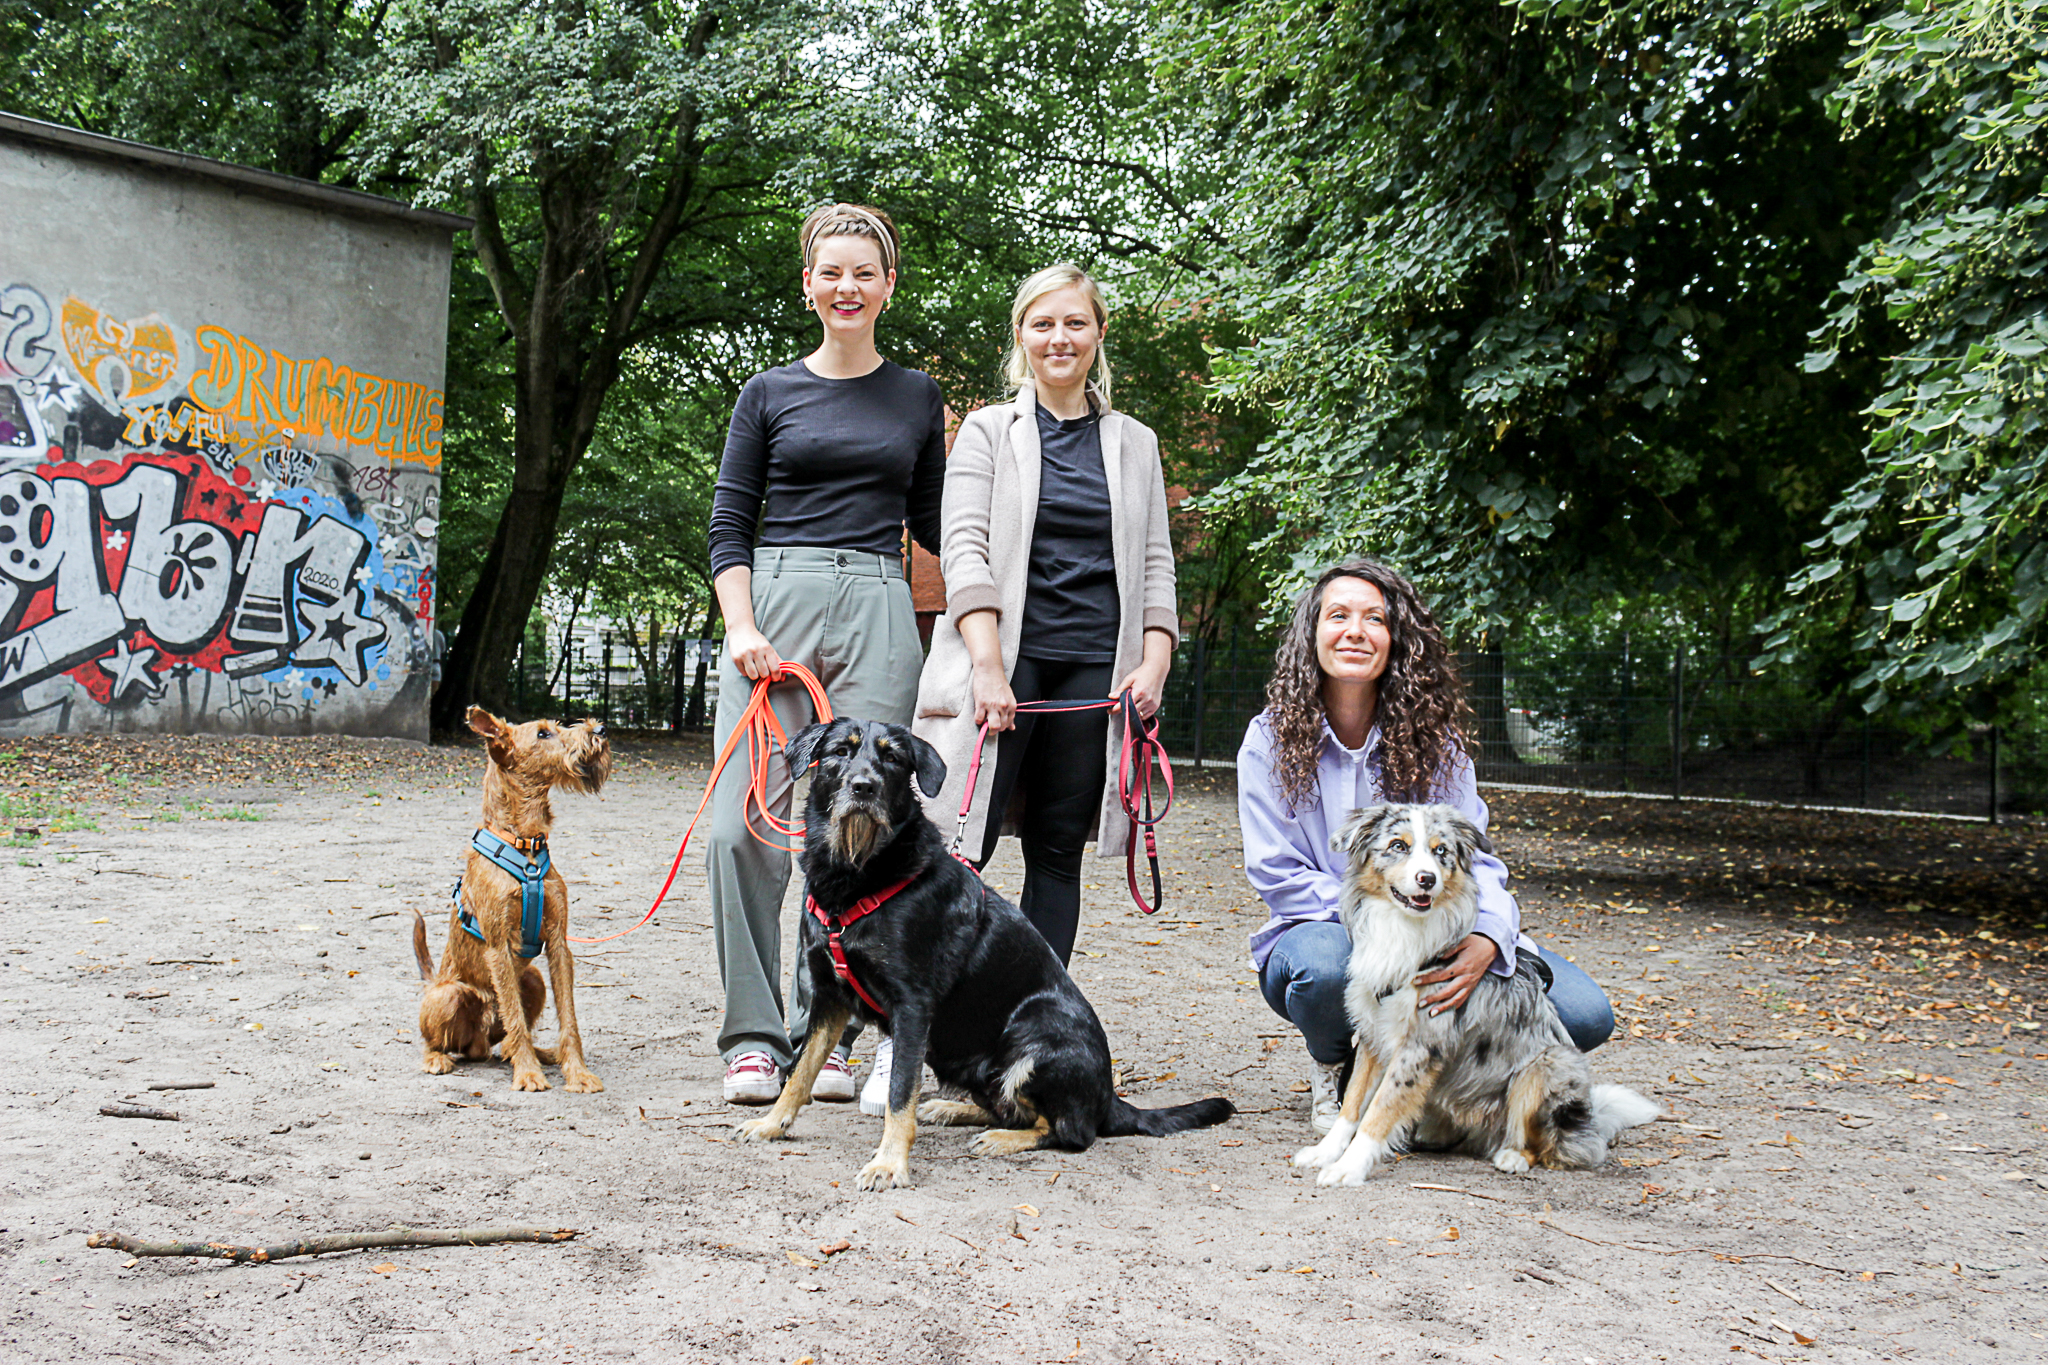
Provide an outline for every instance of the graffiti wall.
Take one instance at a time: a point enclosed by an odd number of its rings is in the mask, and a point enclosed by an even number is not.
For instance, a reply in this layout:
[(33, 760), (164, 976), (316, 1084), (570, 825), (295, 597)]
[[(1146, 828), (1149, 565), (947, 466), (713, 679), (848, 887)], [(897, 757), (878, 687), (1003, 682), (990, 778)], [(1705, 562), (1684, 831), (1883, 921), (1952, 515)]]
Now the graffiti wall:
[[(442, 401), (438, 337), (431, 367), (395, 368), (370, 347), (326, 346), (284, 305), (269, 330), (180, 286), (177, 260), (126, 259), (118, 288), (35, 269), (0, 254), (0, 734), (104, 730), (339, 732), (422, 736), (432, 680)], [(153, 268), (166, 279), (163, 305), (140, 307)], [(272, 228), (293, 209), (272, 201), (261, 215)], [(333, 301), (308, 311), (334, 316)]]

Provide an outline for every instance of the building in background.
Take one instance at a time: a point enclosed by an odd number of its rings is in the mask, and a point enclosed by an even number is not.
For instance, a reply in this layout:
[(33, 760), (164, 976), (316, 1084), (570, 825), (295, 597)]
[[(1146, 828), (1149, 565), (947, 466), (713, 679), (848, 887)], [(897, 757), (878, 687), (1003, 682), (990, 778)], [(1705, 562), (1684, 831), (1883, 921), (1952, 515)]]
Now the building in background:
[(0, 734), (100, 731), (342, 733), (426, 738), (431, 673), (451, 233), (467, 221), (372, 196), (0, 114), (0, 580)]

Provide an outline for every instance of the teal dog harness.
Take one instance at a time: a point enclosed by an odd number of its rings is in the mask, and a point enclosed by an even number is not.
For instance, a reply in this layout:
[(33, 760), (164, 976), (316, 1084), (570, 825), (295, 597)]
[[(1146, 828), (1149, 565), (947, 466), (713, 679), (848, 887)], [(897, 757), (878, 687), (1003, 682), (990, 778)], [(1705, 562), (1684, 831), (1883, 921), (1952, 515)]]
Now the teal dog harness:
[[(542, 951), (541, 930), (544, 906), (544, 879), (552, 864), (544, 834), (509, 842), (480, 827), (472, 838), (472, 848), (520, 882), (522, 903), (522, 926), (521, 943), (514, 951), (522, 959), (533, 959)], [(463, 929), (482, 942), (484, 936), (474, 914), (465, 906), (458, 911), (458, 921)], [(459, 879), (452, 893), (453, 899), (460, 903), (462, 883)]]

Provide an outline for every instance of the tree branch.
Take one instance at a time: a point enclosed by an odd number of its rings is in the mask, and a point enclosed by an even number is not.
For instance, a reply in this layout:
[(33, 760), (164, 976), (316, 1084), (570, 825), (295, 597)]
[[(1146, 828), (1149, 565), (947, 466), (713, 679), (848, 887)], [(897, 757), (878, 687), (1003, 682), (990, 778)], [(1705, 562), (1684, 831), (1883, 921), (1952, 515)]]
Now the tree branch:
[(117, 1249), (138, 1257), (205, 1257), (257, 1263), (336, 1251), (403, 1246), (452, 1246), (518, 1242), (561, 1242), (578, 1236), (577, 1228), (512, 1228), (426, 1229), (395, 1227), (387, 1232), (321, 1235), (268, 1247), (245, 1246), (216, 1242), (152, 1242), (116, 1232), (97, 1232), (88, 1236), (87, 1247)]
[(1176, 214), (1195, 227), (1201, 235), (1242, 263), (1249, 263), (1249, 258), (1237, 249), (1230, 240), (1186, 206), (1151, 168), (1139, 163), (1113, 158), (1056, 153), (1042, 148), (1028, 148), (1000, 138), (988, 137), (982, 140), (993, 146), (1027, 158), (1092, 169), (1120, 171), (1133, 176), (1149, 187)]
[[(574, 414), (570, 438), (573, 448), (581, 450), (594, 432), (602, 403), (645, 300), (661, 270), (670, 245), (682, 225), (684, 211), (695, 192), (700, 150), (696, 137), (703, 116), (700, 104), (692, 98), (681, 112), (675, 137), (673, 169), (661, 200), (649, 224), (623, 289), (614, 299), (601, 337), (591, 356)], [(705, 11), (693, 23), (685, 51), (691, 59), (701, 59), (718, 24), (717, 14)]]
[[(621, 346), (659, 272), (669, 246), (680, 227), (684, 210), (695, 191), (699, 149), (695, 138), (702, 119), (701, 108), (694, 99), (681, 113), (675, 138), (674, 172), (647, 230), (623, 291), (615, 300), (606, 327), (604, 342)], [(686, 50), (691, 59), (701, 58), (718, 23), (716, 14), (703, 13), (693, 26)]]
[(479, 141), (473, 159), (470, 205), (474, 226), (471, 232), (478, 260), (499, 309), (516, 342), (526, 336), (525, 328), (531, 305), (531, 289), (522, 283), (503, 231), (495, 191), (489, 186), (490, 160)]

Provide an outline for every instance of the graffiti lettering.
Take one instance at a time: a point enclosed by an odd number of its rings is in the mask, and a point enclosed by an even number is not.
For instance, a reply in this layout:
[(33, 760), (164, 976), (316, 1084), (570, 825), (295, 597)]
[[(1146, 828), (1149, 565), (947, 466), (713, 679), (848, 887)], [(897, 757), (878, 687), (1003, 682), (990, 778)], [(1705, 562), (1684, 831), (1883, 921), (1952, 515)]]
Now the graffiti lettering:
[(26, 378), (40, 377), (55, 358), (55, 352), (45, 343), (51, 333), (52, 317), (49, 302), (37, 291), (26, 284), (13, 284), (0, 291), (0, 366)]
[(162, 696), (161, 672), (178, 661), (240, 677), (291, 669), (298, 682), (321, 683), (312, 673), (329, 669), (356, 688), (369, 684), (389, 629), (369, 612), (369, 593), (379, 581), (398, 587), (376, 552), (369, 525), (346, 522), (339, 504), (302, 491), (295, 506), (279, 500), (255, 506), (196, 459), (156, 455), (115, 463), (14, 471), (0, 478), (0, 704), (42, 679), (67, 671), (103, 702)]
[(191, 329), (168, 311), (113, 314), (77, 293), (0, 279), (0, 736), (82, 729), (418, 732), (431, 679), (442, 394), (426, 385), (359, 371), (325, 358), (299, 359), (218, 325)]
[(191, 443), (222, 442), (227, 438), (226, 423), (217, 415), (188, 402), (180, 405), (175, 411), (163, 406), (141, 408), (131, 413), (122, 437), (124, 444), (140, 446), (167, 441)]
[(194, 400), (231, 421), (248, 423), (261, 430), (331, 438), (347, 446), (373, 450), (385, 459), (439, 466), (444, 394), (418, 384), (359, 373), (326, 358), (296, 359), (262, 347), (226, 329), (211, 325), (198, 327), (194, 338), (207, 366), (193, 377), (189, 391)]
[(227, 606), (236, 546), (224, 529), (201, 521), (172, 521), (180, 490), (177, 478), (164, 468), (137, 463), (122, 480), (102, 490), (102, 507), (109, 522), (133, 526), (126, 539), (126, 558), (118, 600), (127, 618), (138, 622), (167, 649), (181, 654), (197, 648), (218, 628)]
[(319, 460), (313, 453), (288, 447), (279, 447), (263, 452), (261, 459), (262, 467), (271, 478), (283, 487), (297, 487), (307, 485), (318, 468)]
[(180, 368), (179, 347), (171, 325), (155, 315), (129, 322), (118, 321), (72, 296), (62, 306), (63, 340), (77, 374), (102, 397), (115, 405), (133, 404), (175, 383)]

